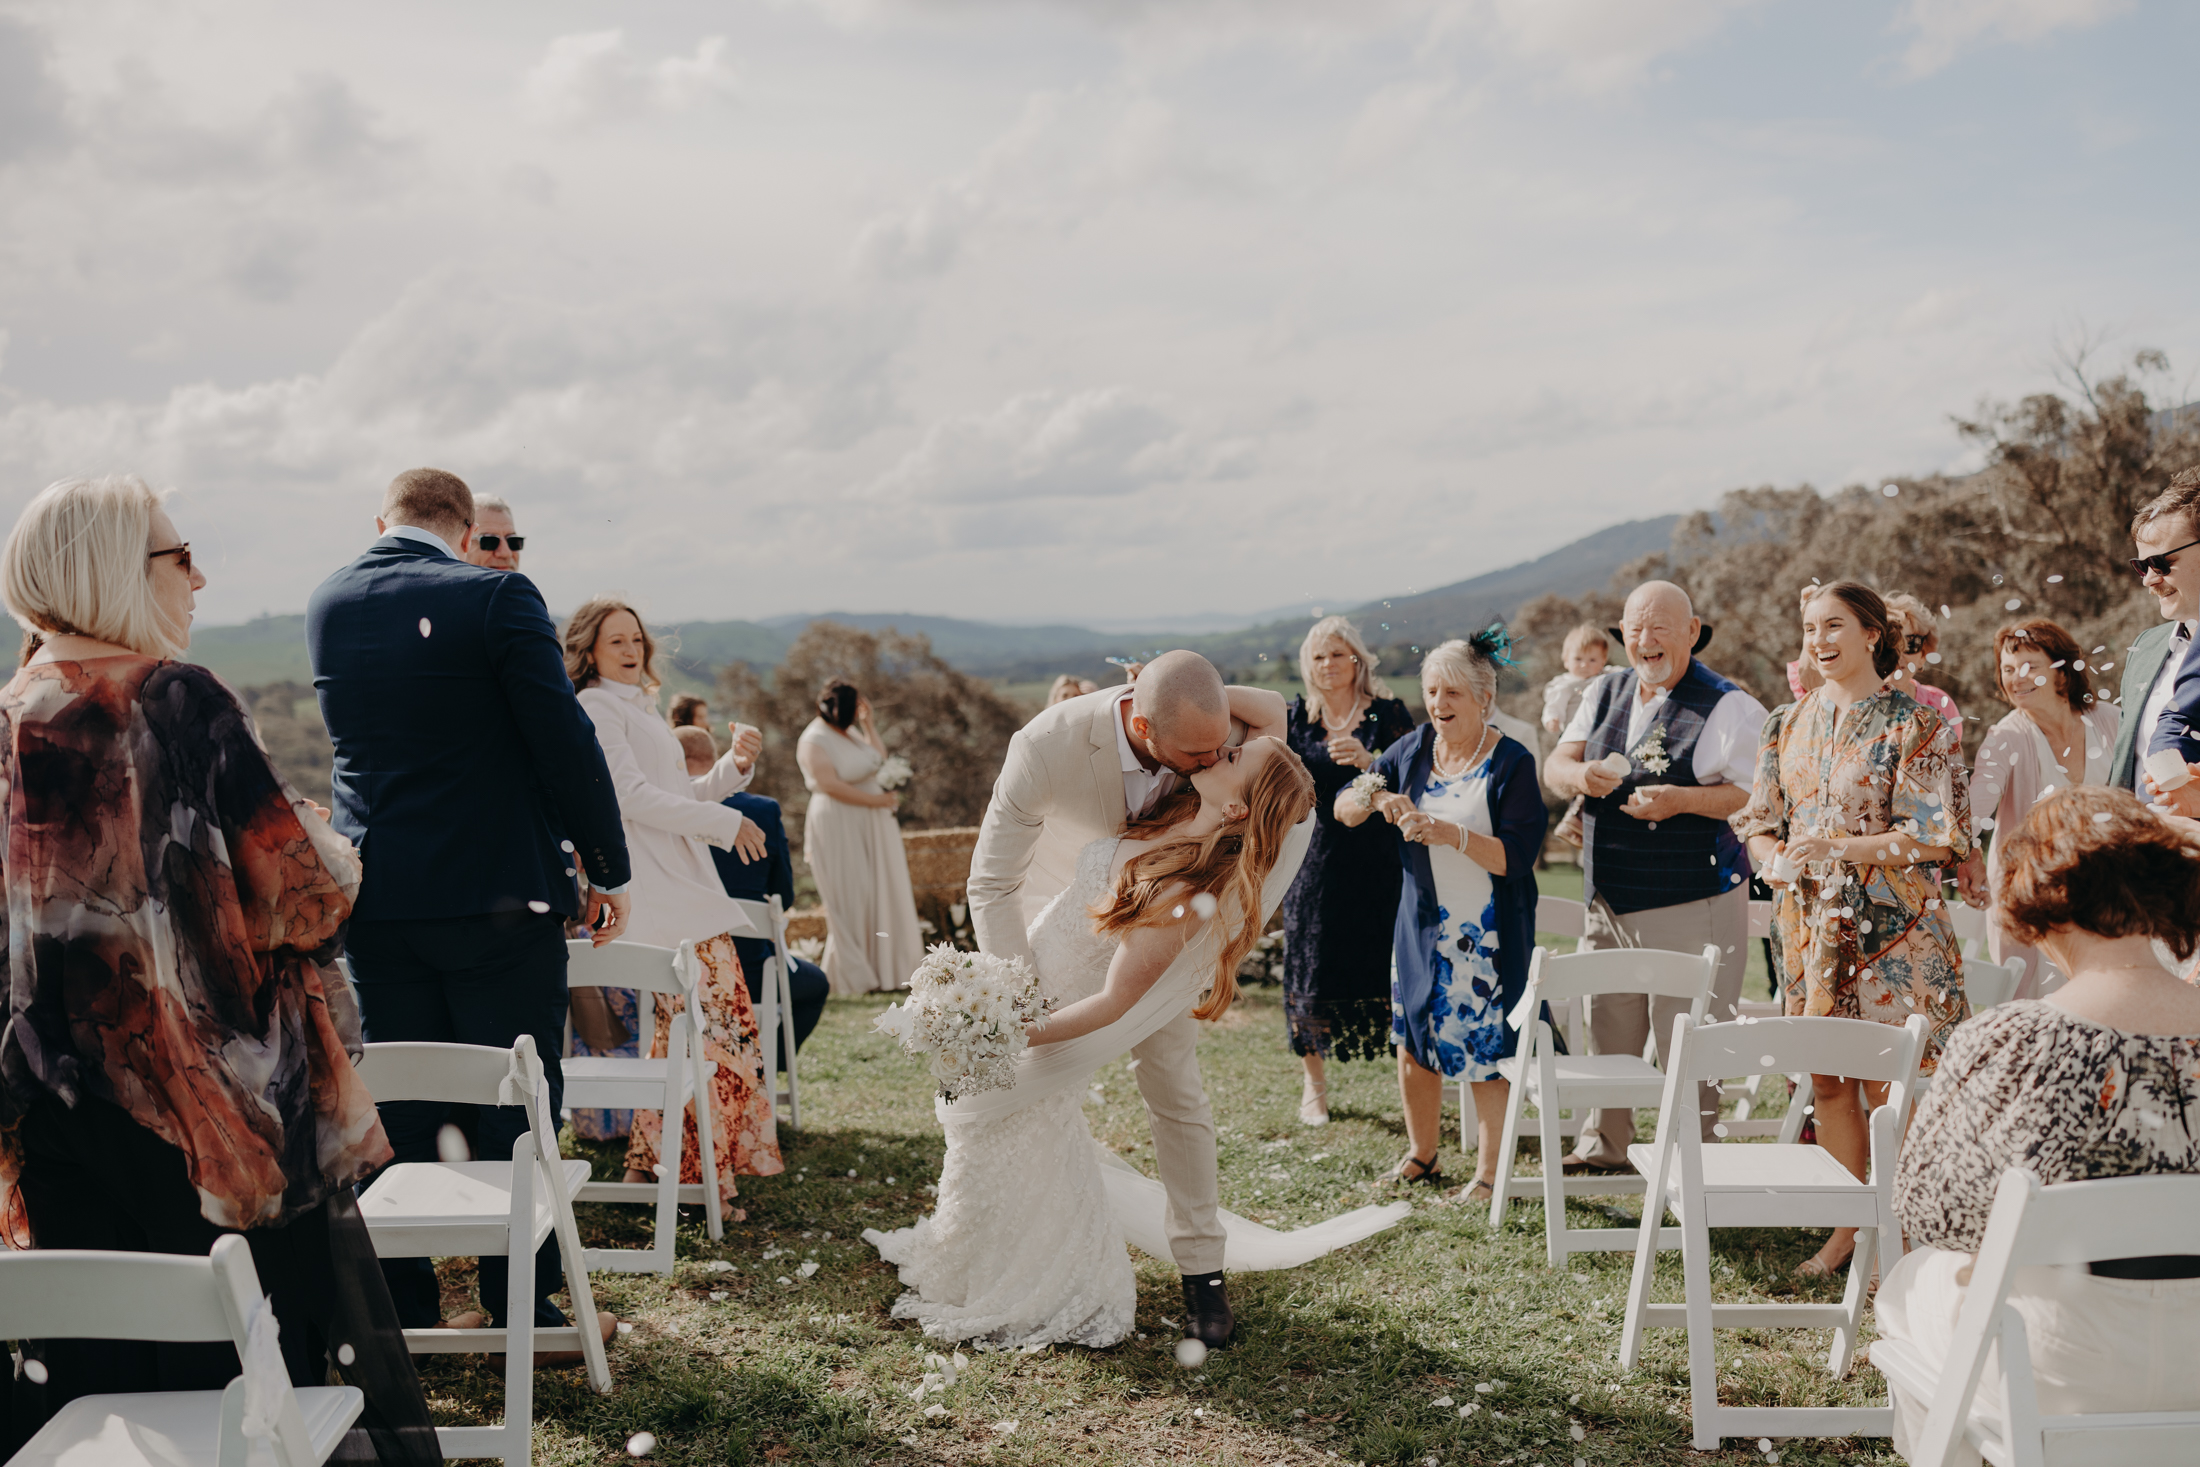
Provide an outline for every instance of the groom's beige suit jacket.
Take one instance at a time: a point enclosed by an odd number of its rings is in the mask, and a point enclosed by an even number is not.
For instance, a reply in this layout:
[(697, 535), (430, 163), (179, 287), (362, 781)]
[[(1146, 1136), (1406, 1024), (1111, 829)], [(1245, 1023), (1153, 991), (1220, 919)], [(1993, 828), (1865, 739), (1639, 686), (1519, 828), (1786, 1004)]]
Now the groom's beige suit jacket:
[[(1027, 924), (1074, 879), (1077, 857), (1091, 841), (1121, 833), (1127, 812), (1117, 728), (1119, 688), (1077, 697), (1044, 710), (1013, 737), (980, 831), (967, 889), (975, 936), (985, 953), (1030, 958)], [(1225, 1234), (1219, 1219), (1214, 1127), (1197, 1062), (1198, 1021), (1188, 1011), (1132, 1049), (1136, 1075), (1153, 1124), (1157, 1170), (1169, 1196), (1166, 1224), (1177, 1266), (1187, 1275), (1220, 1272)], [(1310, 816), (1291, 836), (1263, 892), (1263, 920), (1273, 912), (1303, 861), (1314, 823)]]

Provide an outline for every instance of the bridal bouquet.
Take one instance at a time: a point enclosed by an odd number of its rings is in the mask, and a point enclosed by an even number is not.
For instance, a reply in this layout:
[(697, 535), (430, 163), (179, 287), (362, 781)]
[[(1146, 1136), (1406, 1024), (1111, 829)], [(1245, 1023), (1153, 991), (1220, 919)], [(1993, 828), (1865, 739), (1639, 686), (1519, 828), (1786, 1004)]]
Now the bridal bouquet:
[(1037, 976), (1026, 960), (963, 951), (938, 943), (910, 977), (908, 1003), (893, 1005), (874, 1021), (874, 1028), (893, 1037), (906, 1052), (923, 1059), (945, 1100), (1014, 1085), (1014, 1060), (1029, 1046), (1024, 1026), (1044, 1018), (1052, 1005), (1039, 991)]
[(889, 755), (880, 766), (876, 776), (877, 783), (883, 791), (892, 792), (901, 789), (913, 777), (913, 770), (909, 763), (899, 755)]

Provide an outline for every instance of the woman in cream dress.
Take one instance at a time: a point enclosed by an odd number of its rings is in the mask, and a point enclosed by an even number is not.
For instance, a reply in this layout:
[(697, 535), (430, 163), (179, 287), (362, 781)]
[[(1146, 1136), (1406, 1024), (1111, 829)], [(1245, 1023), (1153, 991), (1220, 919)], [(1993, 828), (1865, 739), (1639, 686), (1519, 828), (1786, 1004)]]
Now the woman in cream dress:
[(798, 741), (797, 760), (810, 794), (802, 843), (827, 912), (828, 936), (822, 963), (836, 994), (901, 989), (923, 958), (923, 944), (898, 823), (893, 816), (899, 797), (882, 790), (876, 779), (887, 753), (872, 724), (870, 706), (853, 685), (835, 679), (824, 687), (818, 700), (819, 716), (805, 728)]

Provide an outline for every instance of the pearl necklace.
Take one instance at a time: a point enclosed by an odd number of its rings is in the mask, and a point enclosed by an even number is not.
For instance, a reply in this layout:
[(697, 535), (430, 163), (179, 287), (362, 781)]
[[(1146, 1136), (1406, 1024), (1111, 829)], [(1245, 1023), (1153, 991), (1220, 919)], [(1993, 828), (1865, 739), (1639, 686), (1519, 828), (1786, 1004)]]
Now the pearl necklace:
[(1316, 709), (1319, 720), (1326, 731), (1333, 735), (1340, 735), (1348, 732), (1357, 727), (1366, 715), (1355, 698), (1353, 714), (1341, 725), (1331, 722), (1325, 702), (1317, 700)]
[(1458, 777), (1479, 764), (1493, 736), (1498, 732), (1494, 726), (1486, 724), (1483, 736), (1476, 747), (1474, 754), (1454, 770), (1446, 770), (1439, 755), (1440, 745), (1432, 749), (1432, 771), (1447, 781)]

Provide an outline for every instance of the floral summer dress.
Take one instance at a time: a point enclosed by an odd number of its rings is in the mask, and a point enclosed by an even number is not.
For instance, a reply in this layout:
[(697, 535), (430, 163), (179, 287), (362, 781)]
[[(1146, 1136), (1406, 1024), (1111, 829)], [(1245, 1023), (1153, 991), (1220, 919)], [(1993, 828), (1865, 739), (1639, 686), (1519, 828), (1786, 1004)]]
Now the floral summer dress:
[[(1784, 841), (1810, 835), (1848, 837), (1895, 832), (1916, 846), (1950, 848), (1959, 860), (1971, 847), (1969, 800), (1955, 736), (1941, 715), (1900, 691), (1883, 690), (1839, 713), (1822, 687), (1772, 712), (1765, 725), (1752, 799), (1731, 823), (1744, 839), (1763, 834)], [(1775, 960), (1788, 1014), (1861, 1018), (1900, 1025), (1914, 1012), (1926, 1015), (1930, 1028), (1921, 1071), (1932, 1072), (1949, 1033), (1968, 1016), (1958, 942), (1940, 895), (1939, 868), (1913, 865), (1870, 866), (1814, 862), (1795, 886), (1777, 891)]]
[[(1488, 872), (1454, 847), (1431, 845), (1429, 851), (1438, 903), (1439, 941), (1432, 965), (1435, 979), (1427, 1015), (1409, 1015), (1402, 1004), (1394, 1004), (1393, 1039), (1425, 1067), (1454, 1080), (1485, 1081), (1500, 1078), (1496, 1062), (1508, 1052), (1502, 983), (1496, 967), (1497, 919), (1494, 884)], [(1492, 836), (1488, 789), (1494, 752), (1475, 767), (1448, 781), (1433, 770), (1417, 809), (1475, 833)]]

